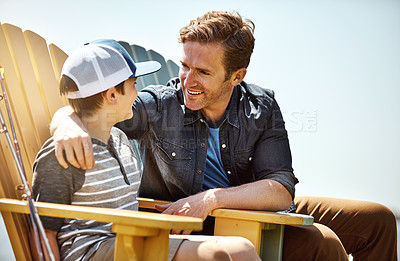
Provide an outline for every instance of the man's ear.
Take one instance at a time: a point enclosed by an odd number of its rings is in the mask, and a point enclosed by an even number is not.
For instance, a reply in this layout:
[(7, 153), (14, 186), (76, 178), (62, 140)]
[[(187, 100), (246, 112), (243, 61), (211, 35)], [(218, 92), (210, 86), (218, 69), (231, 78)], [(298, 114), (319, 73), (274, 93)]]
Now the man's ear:
[(237, 85), (241, 82), (242, 82), (247, 72), (247, 69), (245, 68), (241, 68), (236, 71), (232, 73), (230, 81), (232, 86), (236, 86)]
[(116, 90), (116, 89), (117, 88), (113, 87), (111, 88), (106, 91), (104, 96), (105, 100), (112, 104), (113, 104), (117, 103)]

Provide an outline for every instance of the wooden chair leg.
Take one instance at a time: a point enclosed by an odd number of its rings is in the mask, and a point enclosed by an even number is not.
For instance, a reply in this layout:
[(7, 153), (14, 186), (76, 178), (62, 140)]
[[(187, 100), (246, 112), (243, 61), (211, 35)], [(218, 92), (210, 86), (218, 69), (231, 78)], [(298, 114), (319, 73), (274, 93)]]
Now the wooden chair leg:
[(241, 236), (246, 238), (252, 242), (256, 249), (259, 254), (260, 252), (262, 233), (263, 223), (252, 221), (235, 219), (218, 217), (219, 218), (215, 218), (215, 222), (214, 235), (217, 236)]
[(123, 225), (113, 225), (113, 231), (117, 234), (116, 238), (114, 258), (115, 261), (121, 260), (138, 261), (162, 261), (167, 260), (168, 256), (169, 242), (169, 230), (165, 230), (153, 228), (138, 227)]
[(262, 236), (261, 243), (260, 256), (262, 260), (267, 261), (271, 260), (278, 261), (282, 260), (283, 247), (284, 229), (284, 225), (278, 224), (264, 224), (264, 228), (261, 233), (262, 233), (261, 238)]
[(245, 220), (226, 218), (219, 217), (215, 219), (215, 224), (214, 235), (221, 236), (241, 236), (248, 239), (252, 242), (263, 261), (282, 261), (283, 242), (284, 230), (284, 225), (279, 224), (261, 223), (263, 222)]

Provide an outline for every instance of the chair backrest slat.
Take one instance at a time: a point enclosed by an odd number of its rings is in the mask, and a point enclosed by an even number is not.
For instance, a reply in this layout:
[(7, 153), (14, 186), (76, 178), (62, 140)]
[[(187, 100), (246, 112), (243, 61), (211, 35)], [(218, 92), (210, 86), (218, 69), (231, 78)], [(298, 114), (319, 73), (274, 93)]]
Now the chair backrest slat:
[(58, 89), (53, 87), (58, 85), (57, 80), (54, 73), (48, 73), (50, 72), (54, 72), (52, 63), (46, 41), (42, 37), (31, 31), (25, 31), (24, 34), (33, 65), (34, 70), (38, 84), (38, 89), (40, 93), (42, 98), (42, 102), (45, 106), (47, 110), (48, 122), (51, 122), (52, 117), (57, 110), (64, 105), (63, 104)]

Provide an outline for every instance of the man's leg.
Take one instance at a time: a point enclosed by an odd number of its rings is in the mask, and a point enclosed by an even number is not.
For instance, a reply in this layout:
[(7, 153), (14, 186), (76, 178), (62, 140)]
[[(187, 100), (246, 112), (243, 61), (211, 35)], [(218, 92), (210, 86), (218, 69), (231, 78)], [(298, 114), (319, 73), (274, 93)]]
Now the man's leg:
[(283, 253), (283, 261), (295, 261), (299, 260), (306, 261), (344, 261), (349, 259), (342, 244), (336, 234), (331, 229), (321, 224), (315, 223), (311, 226), (285, 226)]
[(329, 228), (337, 235), (347, 252), (353, 254), (353, 260), (397, 260), (397, 241), (396, 222), (395, 217), (391, 210), (380, 204), (371, 202), (351, 200), (316, 197), (297, 197), (295, 201), (297, 208), (297, 213), (312, 215), (316, 223), (322, 224)]

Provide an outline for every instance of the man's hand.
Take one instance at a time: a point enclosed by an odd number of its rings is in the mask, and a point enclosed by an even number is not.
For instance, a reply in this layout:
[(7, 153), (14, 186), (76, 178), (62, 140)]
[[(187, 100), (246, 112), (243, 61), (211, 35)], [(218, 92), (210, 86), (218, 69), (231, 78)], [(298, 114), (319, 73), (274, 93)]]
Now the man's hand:
[(55, 145), (55, 154), (60, 165), (68, 169), (68, 165), (64, 157), (64, 153), (67, 160), (71, 165), (77, 168), (88, 169), (92, 168), (95, 164), (94, 161), (92, 144), (91, 139), (82, 123), (77, 115), (71, 112), (70, 107), (66, 107), (59, 110), (52, 119), (51, 129), (54, 130), (53, 138)]
[[(155, 205), (156, 209), (164, 214), (168, 214), (186, 216), (202, 218), (204, 220), (208, 215), (211, 211), (217, 208), (217, 204), (215, 194), (216, 189), (211, 189), (213, 190), (208, 190), (195, 195), (190, 196), (179, 200), (175, 202), (163, 205)], [(183, 231), (182, 235), (183, 234), (187, 235), (191, 233), (191, 231)], [(174, 234), (180, 234), (181, 231), (175, 231), (175, 230), (171, 232)]]

